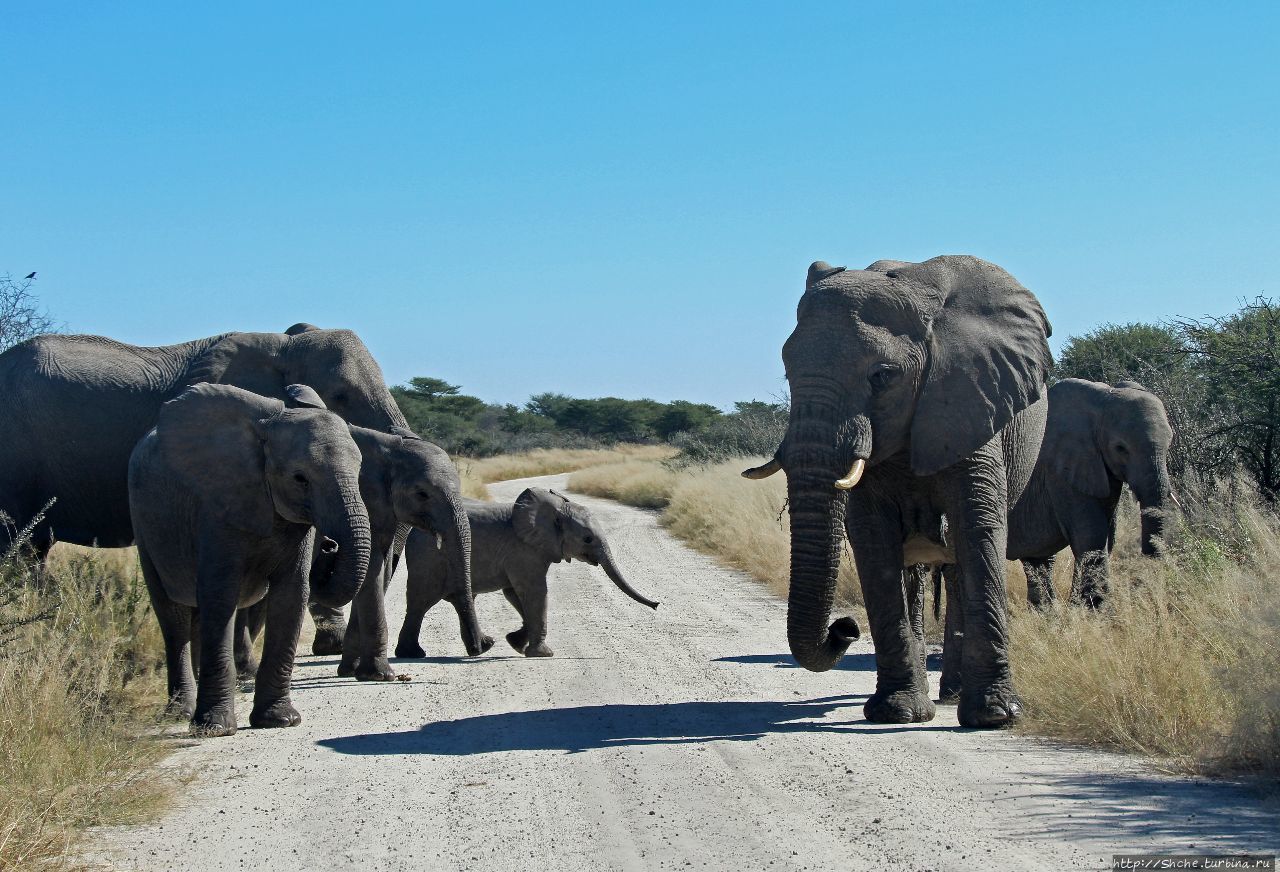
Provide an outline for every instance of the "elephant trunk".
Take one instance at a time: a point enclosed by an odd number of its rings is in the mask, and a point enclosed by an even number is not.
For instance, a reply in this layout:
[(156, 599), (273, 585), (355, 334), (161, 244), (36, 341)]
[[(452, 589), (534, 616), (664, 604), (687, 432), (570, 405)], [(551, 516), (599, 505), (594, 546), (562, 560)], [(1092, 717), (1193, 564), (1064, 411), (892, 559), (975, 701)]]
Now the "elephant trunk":
[(1171, 486), (1163, 456), (1154, 456), (1150, 465), (1141, 476), (1128, 482), (1141, 508), (1141, 552), (1147, 556), (1158, 556), (1163, 551), (1163, 540), (1167, 523), (1172, 515), (1174, 505)]
[(851, 457), (866, 457), (870, 447), (869, 427), (840, 427), (841, 414), (812, 401), (793, 403), (793, 415), (784, 444), (791, 529), (790, 580), (787, 625), (789, 647), (798, 664), (811, 671), (831, 670), (860, 632), (853, 618), (843, 617), (829, 624), (834, 604), (844, 530), (847, 490), (837, 487), (836, 481), (851, 465)]
[(312, 598), (321, 605), (333, 608), (344, 606), (354, 598), (365, 578), (369, 562), (371, 543), (369, 518), (360, 496), (358, 480), (355, 476), (340, 476), (335, 479), (333, 491), (315, 511), (315, 524), (320, 541), (320, 558), (323, 571), (312, 573)]
[(602, 544), (599, 557), (599, 563), (609, 578), (622, 592), (635, 601), (654, 609), (658, 607), (659, 603), (646, 597), (634, 589), (625, 579), (617, 568), (610, 551), (607, 546)]
[(452, 516), (442, 539), (448, 565), (449, 578), (460, 579), (457, 608), (464, 628), (464, 644), (469, 656), (479, 656), (487, 650), (474, 605), (471, 574), (471, 533), (468, 516), (460, 500), (451, 496), (450, 505)]

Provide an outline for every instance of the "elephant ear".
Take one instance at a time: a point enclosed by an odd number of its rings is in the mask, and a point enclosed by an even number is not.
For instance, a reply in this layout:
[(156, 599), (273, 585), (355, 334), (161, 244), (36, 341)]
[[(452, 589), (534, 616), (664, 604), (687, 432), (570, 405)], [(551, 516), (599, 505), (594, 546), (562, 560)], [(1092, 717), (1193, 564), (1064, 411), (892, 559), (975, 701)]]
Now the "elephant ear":
[(541, 489), (528, 488), (519, 495), (515, 502), (512, 516), (515, 533), (521, 541), (535, 548), (541, 556), (553, 562), (562, 562), (562, 547), (558, 508)]
[(292, 384), (284, 388), (289, 408), (308, 408), (322, 410), (327, 410), (327, 406), (319, 396), (311, 387), (301, 384)]
[(264, 425), (267, 419), (283, 411), (283, 403), (230, 386), (203, 383), (188, 388), (176, 398), (164, 404), (157, 420), (156, 436), (161, 453), (180, 484), (229, 525), (259, 536), (268, 535), (273, 527), (275, 511), (265, 478)]
[(280, 397), (285, 386), (283, 355), (290, 338), (282, 334), (232, 333), (220, 338), (192, 363), (188, 370), (186, 384), (212, 383), (233, 385), (263, 396)]
[(1094, 498), (1105, 498), (1111, 494), (1111, 476), (1106, 466), (1098, 439), (1099, 428), (1106, 425), (1104, 418), (1111, 389), (1107, 385), (1079, 379), (1066, 379), (1057, 383), (1048, 391), (1049, 403), (1048, 421), (1040, 454), (1040, 462), (1075, 490)]
[(978, 450), (1000, 432), (1016, 414), (1040, 399), (1053, 360), (1046, 339), (1052, 334), (1050, 325), (1037, 299), (1004, 270), (979, 258), (946, 256), (885, 272), (890, 279), (935, 288), (937, 308), (931, 323), (929, 369), (917, 401), (911, 433), (911, 467), (917, 475), (930, 475), (947, 468)]

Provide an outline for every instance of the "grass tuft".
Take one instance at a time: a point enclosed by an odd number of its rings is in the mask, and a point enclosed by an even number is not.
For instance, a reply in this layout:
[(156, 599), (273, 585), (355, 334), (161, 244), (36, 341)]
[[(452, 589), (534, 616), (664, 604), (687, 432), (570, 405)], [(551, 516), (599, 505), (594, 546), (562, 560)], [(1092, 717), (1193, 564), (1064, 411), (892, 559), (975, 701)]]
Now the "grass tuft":
[(75, 865), (72, 858), (87, 827), (135, 822), (158, 812), (171, 792), (171, 785), (150, 770), (167, 751), (151, 729), (164, 701), (163, 648), (134, 550), (102, 551), (57, 545), (44, 571), (17, 555), (0, 568), (0, 625), (38, 616), (7, 637), (0, 660), (0, 870), (61, 869)]

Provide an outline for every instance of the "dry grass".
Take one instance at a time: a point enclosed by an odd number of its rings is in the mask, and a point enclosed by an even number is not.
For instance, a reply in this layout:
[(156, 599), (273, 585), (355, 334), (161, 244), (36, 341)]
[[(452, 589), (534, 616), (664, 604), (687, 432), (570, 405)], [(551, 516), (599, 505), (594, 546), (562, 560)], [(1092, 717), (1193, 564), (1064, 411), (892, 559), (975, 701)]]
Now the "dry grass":
[(621, 444), (610, 449), (537, 449), (526, 453), (498, 456), (479, 459), (457, 458), (457, 464), (461, 475), (464, 495), (474, 499), (489, 499), (484, 485), (491, 482), (561, 473), (628, 460), (663, 460), (675, 455), (675, 450), (667, 446), (654, 446)]
[(52, 619), (22, 627), (0, 653), (0, 870), (68, 868), (79, 838), (88, 827), (136, 821), (157, 811), (170, 793), (170, 785), (149, 771), (166, 751), (149, 729), (164, 701), (163, 648), (133, 551), (95, 551), (58, 545), (45, 574), (35, 577), (20, 567), (0, 571), (7, 593), (0, 621), (53, 608)]
[[(1280, 774), (1280, 522), (1245, 499), (1232, 501), (1215, 494), (1197, 501), (1169, 556), (1158, 560), (1142, 558), (1137, 550), (1137, 522), (1131, 508), (1122, 519), (1123, 534), (1112, 561), (1110, 601), (1100, 615), (1063, 607), (1045, 616), (1014, 608), (1013, 659), (1017, 682), (1028, 708), (1024, 729), (1041, 734), (1149, 755), (1164, 760), (1172, 768), (1189, 772)], [(1061, 594), (1069, 584), (1069, 570), (1054, 574)]]

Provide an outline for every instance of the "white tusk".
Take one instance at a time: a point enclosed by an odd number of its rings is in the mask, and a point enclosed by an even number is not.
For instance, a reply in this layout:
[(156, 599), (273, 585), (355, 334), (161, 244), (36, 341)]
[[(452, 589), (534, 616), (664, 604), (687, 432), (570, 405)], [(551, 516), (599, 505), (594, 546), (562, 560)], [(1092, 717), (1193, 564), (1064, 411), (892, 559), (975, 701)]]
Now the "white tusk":
[(835, 487), (841, 490), (849, 490), (855, 487), (862, 477), (865, 466), (865, 459), (861, 458), (857, 458), (853, 463), (846, 477), (836, 480)]
[(761, 466), (745, 470), (740, 474), (746, 478), (756, 480), (767, 478), (781, 470), (781, 465), (776, 457), (767, 463)]
[(437, 533), (435, 537), (437, 549), (442, 551), (443, 547), (443, 538), (441, 534)]

